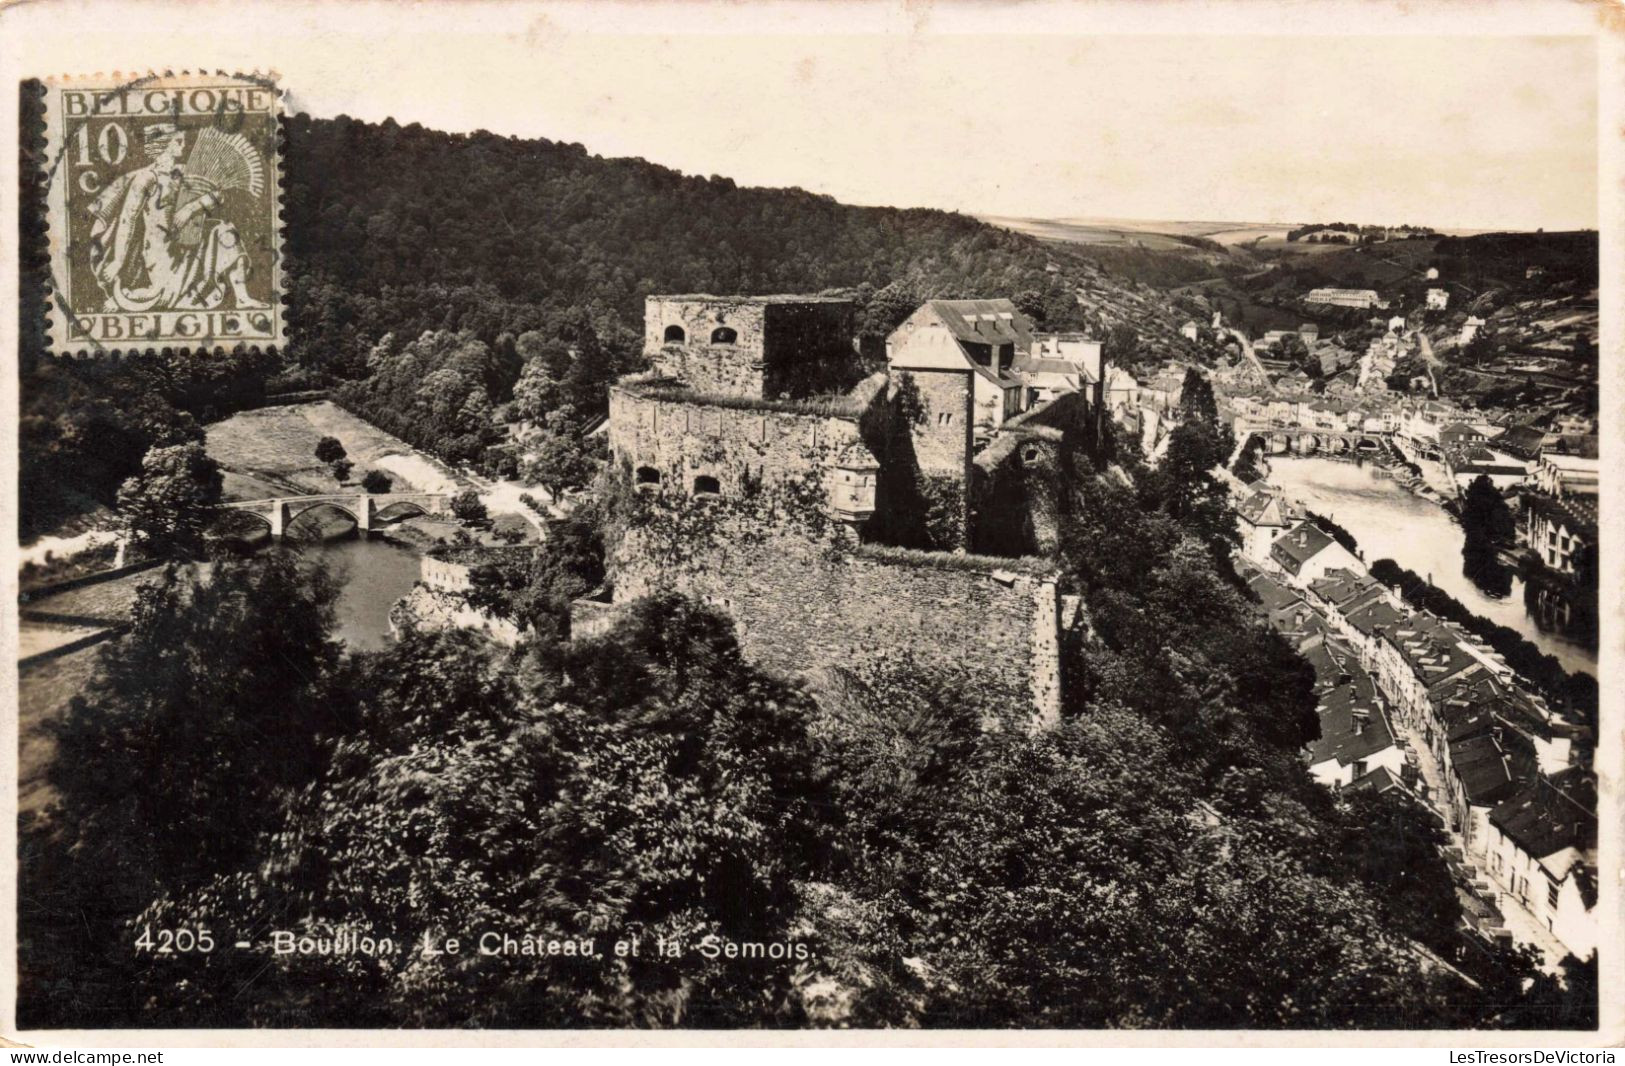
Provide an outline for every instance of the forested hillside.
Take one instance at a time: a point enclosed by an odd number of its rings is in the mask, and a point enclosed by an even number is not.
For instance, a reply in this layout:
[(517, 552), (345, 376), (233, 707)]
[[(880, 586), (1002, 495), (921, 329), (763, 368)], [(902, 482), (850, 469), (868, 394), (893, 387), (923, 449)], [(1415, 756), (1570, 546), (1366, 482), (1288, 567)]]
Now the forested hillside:
[[(353, 376), (361, 374), (367, 347), (386, 331), (412, 337), (427, 329), (469, 330), (488, 344), (503, 332), (575, 333), (588, 323), (611, 345), (614, 328), (640, 329), (643, 297), (651, 292), (704, 291), (723, 293), (806, 292), (849, 288), (866, 305), (872, 292), (894, 284), (910, 295), (1027, 296), (1030, 309), (1062, 326), (1083, 322), (1071, 291), (1090, 266), (1066, 252), (963, 216), (939, 211), (851, 207), (799, 189), (741, 189), (728, 177), (690, 177), (639, 159), (604, 159), (577, 145), (476, 134), (454, 135), (408, 126), (300, 116), (289, 119), (287, 217), (297, 319), (294, 353), (299, 362)], [(871, 333), (889, 329), (888, 308), (861, 323)]]
[[(50, 778), (60, 802), (21, 826), (19, 1018), (30, 1029), (91, 1019), (120, 1026), (747, 1027), (1595, 1027), (1595, 967), (1570, 964), (1566, 991), (1522, 954), (1466, 943), (1438, 828), (1394, 796), (1325, 791), (1304, 773), (1300, 750), (1318, 734), (1313, 672), (1282, 637), (1257, 621), (1224, 562), (1236, 537), (1224, 489), (1210, 471), (1233, 443), (1193, 376), (1164, 462), (1149, 468), (1125, 438), (1112, 468), (1097, 467), (1078, 434), (1065, 434), (1048, 481), (1059, 515), (1058, 567), (1088, 607), (1091, 631), (1062, 642), (1066, 698), (1054, 729), (988, 731), (999, 696), (900, 649), (838, 669), (809, 689), (750, 663), (726, 614), (668, 594), (643, 600), (606, 634), (564, 641), (546, 625), (512, 651), (468, 630), (410, 633), (380, 653), (348, 653), (334, 638), (334, 580), (282, 553), (218, 562), (203, 589), (167, 569), (64, 716)], [(602, 577), (603, 537), (639, 495), (614, 474), (555, 531), (523, 590), (484, 589), (513, 605), (571, 598)], [(400, 952), (268, 951), (276, 931), (334, 943), (335, 933), (398, 938)], [(201, 929), (251, 949), (161, 954), (139, 950), (144, 930)], [(505, 934), (571, 941), (570, 952), (493, 949)], [(428, 955), (417, 938), (458, 935), (463, 954)]]
[[(860, 304), (859, 331), (881, 337), (925, 298), (935, 296), (1009, 297), (1049, 328), (1132, 326), (1151, 345), (1178, 344), (1177, 323), (1153, 290), (1115, 276), (1075, 252), (942, 211), (851, 207), (799, 189), (740, 189), (728, 178), (687, 176), (639, 159), (605, 159), (568, 144), (297, 115), (286, 121), (286, 272), (291, 345), (284, 359), (148, 355), (113, 366), (46, 361), (38, 314), (48, 274), (40, 234), (22, 250), (22, 535), (27, 540), (111, 500), (149, 445), (196, 436), (195, 426), (273, 391), (349, 383), (341, 398), (375, 421), (389, 408), (403, 426), (424, 421), (400, 406), (399, 373), (373, 381), (391, 354), (435, 331), (450, 335), (427, 346), (458, 365), (501, 365), (501, 375), (460, 374), (457, 395), (436, 398), (442, 408), (499, 414), (517, 377), (516, 342), (530, 333), (528, 351), (590, 352), (595, 367), (572, 373), (585, 386), (637, 361), (643, 300), (652, 291), (845, 292)], [(454, 440), (461, 459), (481, 434), (462, 417), (420, 429), (424, 447)], [(37, 119), (38, 96), (23, 93), (24, 127)], [(40, 206), (44, 189), (24, 181), (23, 204)], [(22, 174), (41, 172), (25, 144)], [(569, 378), (573, 368), (556, 359), (552, 370)], [(425, 375), (451, 366), (430, 358)]]

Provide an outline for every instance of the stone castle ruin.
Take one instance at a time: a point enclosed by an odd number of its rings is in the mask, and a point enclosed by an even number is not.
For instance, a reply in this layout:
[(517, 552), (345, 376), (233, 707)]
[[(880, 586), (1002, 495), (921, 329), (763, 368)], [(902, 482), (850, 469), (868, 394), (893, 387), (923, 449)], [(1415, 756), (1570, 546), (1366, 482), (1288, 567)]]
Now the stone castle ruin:
[[(1020, 470), (1054, 452), (1061, 433), (1043, 422), (1044, 409), (1020, 412), (1020, 398), (998, 397), (1004, 423), (979, 455), (975, 449), (978, 378), (990, 378), (971, 357), (957, 367), (948, 349), (908, 367), (865, 365), (854, 342), (852, 303), (823, 296), (649, 296), (646, 306), (645, 353), (652, 370), (617, 381), (610, 391), (608, 434), (613, 463), (632, 488), (633, 514), (608, 556), (613, 603), (579, 601), (571, 622), (578, 637), (603, 631), (617, 605), (660, 590), (675, 590), (714, 605), (732, 617), (747, 655), (776, 669), (814, 676), (905, 650), (933, 670), (968, 686), (999, 709), (999, 728), (1030, 728), (1060, 714), (1060, 637), (1079, 612), (1076, 601), (1060, 594), (1056, 567), (1039, 555), (968, 555), (977, 540), (978, 499), (1021, 505), (995, 485), (1002, 469)], [(999, 336), (1013, 335), (1008, 301), (975, 301)], [(1019, 354), (993, 348), (993, 378), (999, 387), (1018, 379)]]

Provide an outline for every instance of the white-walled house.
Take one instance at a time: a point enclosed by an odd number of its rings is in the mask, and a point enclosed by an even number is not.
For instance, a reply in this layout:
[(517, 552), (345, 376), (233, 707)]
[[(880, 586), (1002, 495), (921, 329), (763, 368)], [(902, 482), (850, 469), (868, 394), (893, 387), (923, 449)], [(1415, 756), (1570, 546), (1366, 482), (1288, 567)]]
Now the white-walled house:
[(1600, 459), (1593, 457), (1566, 455), (1546, 450), (1541, 456), (1533, 475), (1536, 485), (1544, 492), (1556, 498), (1571, 495), (1598, 496), (1600, 481)]
[(1265, 488), (1255, 491), (1237, 506), (1238, 526), (1242, 540), (1241, 551), (1244, 556), (1262, 564), (1267, 561), (1276, 539), (1288, 530), (1291, 520), (1287, 506), (1281, 497)]
[(1275, 539), (1270, 551), (1270, 561), (1300, 585), (1306, 586), (1324, 576), (1329, 569), (1345, 569), (1365, 572), (1364, 564), (1312, 521), (1305, 519)]
[(1502, 896), (1503, 903), (1521, 906), (1577, 957), (1584, 959), (1596, 950), (1597, 934), (1594, 911), (1597, 895), (1596, 861), (1597, 833), (1595, 776), (1578, 766), (1552, 775), (1542, 775), (1497, 806), (1488, 817), (1487, 872)]
[(1030, 348), (1025, 354), (1018, 352), (1015, 369), (1026, 381), (1027, 395), (1024, 405), (1027, 409), (1065, 393), (1082, 391), (1089, 394), (1090, 404), (1094, 402), (1093, 387), (1100, 379), (1103, 367), (1103, 342), (1080, 332), (1050, 334), (1034, 333)]
[(1539, 555), (1543, 564), (1556, 572), (1571, 575), (1575, 573), (1577, 561), (1587, 549), (1594, 548), (1598, 541), (1597, 525), (1590, 512), (1585, 512), (1563, 501), (1540, 495), (1526, 494), (1523, 499), (1522, 532), (1526, 544)]
[(1015, 367), (1017, 359), (1030, 353), (1033, 339), (1027, 322), (1010, 300), (931, 300), (921, 306), (886, 338), (887, 363), (893, 372), (911, 370), (972, 370), (974, 417), (977, 429), (991, 433), (1024, 409), (1025, 382)]

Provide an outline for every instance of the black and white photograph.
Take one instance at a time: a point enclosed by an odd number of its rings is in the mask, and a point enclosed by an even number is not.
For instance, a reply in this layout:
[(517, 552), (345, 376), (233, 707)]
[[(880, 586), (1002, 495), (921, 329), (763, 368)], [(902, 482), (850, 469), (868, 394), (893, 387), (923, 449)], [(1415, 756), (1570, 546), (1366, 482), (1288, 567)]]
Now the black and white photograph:
[(756, 1033), (1070, 1033), (1081, 1045), (1127, 1029), (1490, 1047), (1540, 1032), (1547, 1047), (1603, 1048), (1620, 1040), (1619, 691), (1601, 680), (1621, 653), (1612, 470), (1617, 465), (1621, 15), (1591, 4), (1288, 4), (42, 3), (0, 10), (6, 93), (5, 392), (8, 649), (6, 1038), (36, 1047), (144, 1046), (143, 1032), (250, 1047), (293, 1031), (390, 1031), (408, 1046), (456, 1029), (546, 1045), (566, 1031)]

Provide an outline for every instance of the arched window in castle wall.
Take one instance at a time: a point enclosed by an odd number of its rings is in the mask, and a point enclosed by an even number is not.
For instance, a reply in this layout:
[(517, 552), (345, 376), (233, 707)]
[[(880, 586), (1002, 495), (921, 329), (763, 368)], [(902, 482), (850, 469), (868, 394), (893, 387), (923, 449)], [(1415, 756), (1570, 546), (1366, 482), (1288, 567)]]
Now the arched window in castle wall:
[(711, 344), (734, 344), (737, 340), (737, 334), (735, 330), (729, 327), (723, 326), (714, 330), (711, 335)]
[(656, 486), (660, 484), (661, 476), (658, 470), (648, 466), (639, 466), (636, 471), (636, 483), (641, 486), (647, 485)]
[(669, 325), (664, 332), (664, 343), (671, 344), (681, 344), (686, 342), (686, 334), (682, 326), (678, 325)]
[(694, 478), (693, 489), (694, 495), (716, 495), (720, 493), (720, 484), (717, 478), (707, 475), (701, 475)]

